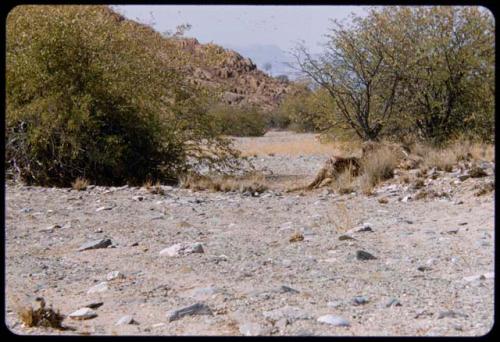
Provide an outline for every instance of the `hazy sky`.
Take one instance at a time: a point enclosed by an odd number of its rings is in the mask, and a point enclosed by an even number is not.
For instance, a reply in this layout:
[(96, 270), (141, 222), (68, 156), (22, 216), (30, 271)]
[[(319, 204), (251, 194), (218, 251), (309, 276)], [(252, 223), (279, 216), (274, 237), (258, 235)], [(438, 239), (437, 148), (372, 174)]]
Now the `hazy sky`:
[(342, 19), (348, 17), (351, 12), (361, 14), (366, 7), (362, 6), (272, 6), (200, 5), (123, 5), (125, 6), (112, 6), (128, 18), (144, 23), (151, 24), (158, 32), (174, 31), (177, 25), (187, 23), (192, 25), (191, 30), (187, 32), (186, 36), (197, 38), (202, 43), (211, 42), (222, 45), (231, 45), (246, 46), (255, 44), (270, 45), (275, 45), (283, 50), (287, 51), (300, 40), (304, 40), (307, 46), (314, 52), (319, 52), (318, 43), (323, 40), (323, 36), (327, 31), (330, 18)]

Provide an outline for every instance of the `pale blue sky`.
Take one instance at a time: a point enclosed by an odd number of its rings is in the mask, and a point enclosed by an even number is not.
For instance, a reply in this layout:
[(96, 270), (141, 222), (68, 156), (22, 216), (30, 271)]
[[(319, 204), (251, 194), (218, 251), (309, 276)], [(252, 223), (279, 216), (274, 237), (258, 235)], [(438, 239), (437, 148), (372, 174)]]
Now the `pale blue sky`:
[(128, 18), (150, 24), (159, 32), (164, 32), (168, 30), (175, 31), (175, 27), (180, 24), (187, 23), (191, 24), (192, 28), (185, 36), (195, 37), (202, 43), (212, 42), (220, 45), (241, 46), (247, 46), (256, 44), (265, 45), (274, 45), (288, 52), (299, 40), (303, 40), (312, 52), (318, 52), (322, 50), (317, 44), (324, 40), (323, 36), (328, 30), (330, 18), (340, 19), (347, 18), (351, 12), (364, 13), (365, 6), (301, 6), (221, 5), (125, 5), (123, 6), (111, 6)]

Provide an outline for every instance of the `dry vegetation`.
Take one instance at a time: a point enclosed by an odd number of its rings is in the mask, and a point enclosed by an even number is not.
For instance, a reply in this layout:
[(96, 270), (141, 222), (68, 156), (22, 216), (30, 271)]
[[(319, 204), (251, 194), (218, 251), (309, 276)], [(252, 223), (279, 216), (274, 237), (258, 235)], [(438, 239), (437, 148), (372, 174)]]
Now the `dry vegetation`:
[(347, 144), (342, 144), (331, 142), (321, 143), (315, 135), (309, 134), (297, 134), (297, 139), (286, 143), (276, 142), (269, 143), (264, 141), (248, 140), (241, 144), (239, 147), (242, 151), (242, 156), (254, 156), (277, 155), (288, 155), (292, 156), (303, 155), (320, 155), (329, 156), (338, 153), (348, 153)]
[(39, 327), (52, 328), (62, 330), (67, 330), (68, 328), (62, 326), (62, 322), (65, 317), (59, 311), (55, 311), (50, 307), (46, 307), (45, 302), (42, 298), (37, 298), (35, 305), (24, 306), (19, 305), (17, 309), (19, 317), (22, 323), (27, 327)]
[(84, 178), (78, 177), (71, 185), (74, 190), (82, 191), (86, 190), (89, 185), (89, 181), (88, 180)]
[(252, 173), (245, 176), (231, 176), (225, 175), (207, 176), (191, 173), (183, 178), (181, 181), (181, 187), (187, 188), (196, 191), (202, 191), (206, 190), (214, 192), (240, 192), (261, 193), (268, 189), (268, 186), (264, 176), (258, 173)]

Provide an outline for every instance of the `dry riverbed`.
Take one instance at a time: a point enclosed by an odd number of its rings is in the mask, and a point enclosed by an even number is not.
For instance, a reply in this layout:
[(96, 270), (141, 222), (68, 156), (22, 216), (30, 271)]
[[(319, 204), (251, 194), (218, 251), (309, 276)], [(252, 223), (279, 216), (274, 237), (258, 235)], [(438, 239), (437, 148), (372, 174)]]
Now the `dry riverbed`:
[[(165, 335), (428, 335), (455, 335), (476, 336), (486, 334), (493, 326), (494, 264), (494, 191), (476, 197), (477, 190), (494, 181), (493, 164), (485, 163), (486, 177), (460, 180), (457, 172), (440, 172), (426, 186), (444, 194), (438, 198), (414, 199), (416, 190), (395, 180), (380, 185), (373, 196), (352, 193), (339, 196), (326, 188), (304, 193), (288, 193), (277, 187), (259, 194), (200, 192), (163, 186), (164, 194), (152, 194), (144, 188), (122, 187), (91, 187), (84, 191), (7, 184), (5, 244), (6, 278), (6, 324), (16, 334)], [(309, 150), (306, 155), (273, 153), (253, 158), (257, 168), (276, 178), (312, 179), (328, 156)], [(84, 307), (95, 307), (84, 311), (94, 317), (80, 320), (75, 317), (66, 317), (62, 324), (73, 329), (63, 331), (47, 328), (23, 326), (17, 311), (36, 297), (43, 297), (46, 303), (67, 316)], [(238, 142), (243, 145), (249, 141), (244, 138)], [(275, 139), (286, 139), (284, 134)]]

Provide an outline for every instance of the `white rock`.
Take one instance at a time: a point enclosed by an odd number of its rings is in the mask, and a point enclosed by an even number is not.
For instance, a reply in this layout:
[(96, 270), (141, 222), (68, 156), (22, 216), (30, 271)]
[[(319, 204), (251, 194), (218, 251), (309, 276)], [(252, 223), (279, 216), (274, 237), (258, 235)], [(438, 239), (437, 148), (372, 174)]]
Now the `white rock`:
[(201, 243), (196, 242), (196, 243), (189, 244), (185, 244), (179, 243), (166, 248), (161, 251), (160, 252), (160, 256), (164, 256), (165, 255), (171, 257), (173, 257), (195, 253), (204, 253), (203, 247)]
[(331, 315), (323, 315), (316, 320), (319, 322), (329, 324), (335, 326), (349, 326), (350, 324), (347, 320), (339, 316)]
[(94, 286), (87, 291), (87, 294), (98, 293), (104, 292), (108, 290), (109, 289), (108, 286), (107, 282), (102, 282)]
[(137, 323), (133, 318), (131, 315), (126, 315), (122, 317), (117, 321), (116, 325), (120, 325), (135, 324)]
[(160, 256), (164, 256), (165, 255), (171, 257), (179, 256), (182, 249), (182, 245), (180, 244), (175, 244), (160, 251)]
[(124, 279), (125, 277), (126, 276), (122, 273), (118, 271), (112, 271), (107, 274), (106, 279), (109, 281), (111, 281), (115, 279)]
[(105, 206), (101, 207), (100, 207), (96, 209), (96, 212), (99, 212), (105, 210), (109, 210), (113, 209), (113, 207)]
[(70, 318), (77, 320), (84, 320), (93, 318), (98, 316), (94, 310), (84, 307), (86, 308), (82, 308), (70, 314), (69, 315)]
[(247, 322), (249, 323), (244, 323), (239, 326), (239, 330), (242, 335), (247, 336), (257, 336), (266, 335), (270, 333), (269, 329), (263, 328), (260, 324), (252, 322)]

